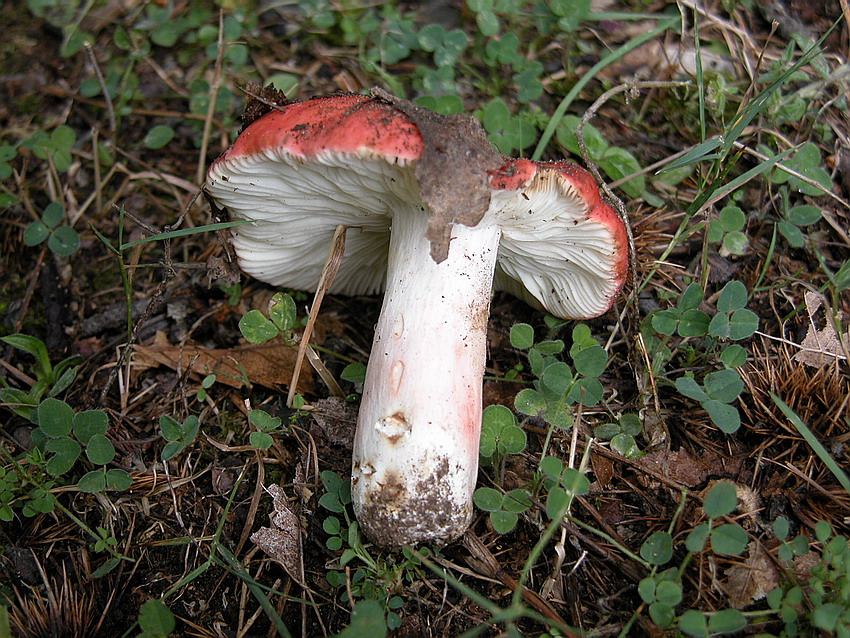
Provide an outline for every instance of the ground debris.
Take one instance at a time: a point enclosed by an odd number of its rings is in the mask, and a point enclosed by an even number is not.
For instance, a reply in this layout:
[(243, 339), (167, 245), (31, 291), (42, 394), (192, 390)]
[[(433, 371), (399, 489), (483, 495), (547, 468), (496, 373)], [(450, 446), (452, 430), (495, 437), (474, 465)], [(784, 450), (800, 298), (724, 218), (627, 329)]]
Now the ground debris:
[(754, 602), (762, 599), (780, 584), (780, 575), (775, 562), (760, 542), (756, 541), (751, 541), (748, 546), (748, 557), (745, 562), (732, 565), (726, 572), (726, 580), (724, 588), (729, 597), (730, 603), (735, 609), (745, 609)]
[(302, 572), (303, 559), (301, 545), (301, 528), (298, 516), (293, 512), (282, 487), (275, 485), (270, 485), (265, 489), (272, 495), (274, 511), (271, 516), (272, 527), (262, 527), (251, 535), (251, 540), (262, 549), (269, 556), (281, 564), (293, 580), (303, 583)]
[[(139, 345), (135, 347), (136, 363), (148, 367), (163, 365), (175, 370), (191, 369), (194, 373), (204, 376), (211, 373), (217, 373), (216, 381), (238, 389), (246, 384), (242, 379), (245, 375), (252, 383), (275, 389), (290, 383), (298, 347), (275, 342), (260, 344), (245, 344), (226, 349), (213, 349), (191, 344), (172, 346), (163, 333), (158, 333), (152, 345)], [(311, 370), (305, 369), (299, 380), (299, 392), (306, 393), (313, 389)]]

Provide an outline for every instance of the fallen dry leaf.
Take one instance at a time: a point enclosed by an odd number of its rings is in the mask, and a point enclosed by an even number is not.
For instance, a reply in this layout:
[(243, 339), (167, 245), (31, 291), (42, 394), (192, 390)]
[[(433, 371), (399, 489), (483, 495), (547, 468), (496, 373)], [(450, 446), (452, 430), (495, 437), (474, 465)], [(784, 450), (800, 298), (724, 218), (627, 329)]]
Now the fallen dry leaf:
[[(831, 365), (838, 359), (845, 359), (839, 337), (832, 323), (828, 322), (822, 329), (818, 330), (811, 325), (801, 345), (804, 349), (794, 355), (795, 360), (809, 366), (819, 368)], [(844, 334), (845, 341), (850, 340), (850, 332)]]
[(637, 460), (637, 465), (653, 471), (687, 487), (693, 487), (703, 482), (712, 469), (705, 462), (690, 455), (685, 448), (681, 447), (676, 452), (665, 450), (659, 450), (652, 452)]
[(347, 450), (353, 449), (353, 440), (357, 417), (357, 408), (339, 397), (330, 397), (326, 399), (320, 399), (314, 403), (315, 408), (311, 413), (314, 422), (309, 431), (317, 440), (341, 446)]
[(774, 562), (760, 543), (753, 541), (748, 544), (748, 557), (744, 563), (738, 563), (729, 568), (726, 572), (727, 578), (725, 588), (732, 606), (737, 609), (744, 609), (755, 601), (763, 599), (767, 594), (778, 586), (780, 582), (779, 574)]
[[(823, 304), (821, 297), (810, 291), (805, 293), (805, 301), (810, 320), (808, 331), (801, 345), (802, 349), (794, 355), (794, 359), (799, 362), (812, 367), (819, 368), (831, 365), (838, 359), (845, 359), (845, 352), (841, 342), (841, 338), (835, 329), (833, 322), (827, 316), (822, 329), (817, 328), (814, 317)], [(850, 330), (843, 336), (845, 343), (850, 340)]]
[(616, 474), (613, 461), (602, 455), (591, 453), (590, 459), (593, 472), (601, 488), (607, 488), (613, 478)]
[[(184, 370), (191, 366), (192, 372), (201, 375), (217, 373), (216, 382), (238, 388), (244, 385), (242, 369), (252, 383), (275, 389), (283, 385), (289, 385), (298, 347), (275, 343), (268, 343), (256, 345), (248, 344), (226, 349), (209, 349), (194, 345), (176, 346), (164, 343), (158, 337), (153, 346), (137, 345), (135, 349), (137, 363), (148, 366), (163, 365), (176, 370)], [(305, 367), (299, 380), (298, 391), (302, 393), (310, 392), (313, 386), (312, 371)]]
[(277, 485), (271, 485), (266, 489), (272, 495), (274, 511), (271, 517), (272, 528), (264, 527), (251, 535), (250, 539), (268, 555), (281, 564), (293, 580), (300, 583), (303, 581), (301, 574), (302, 556), (300, 536), (300, 523), (296, 514), (291, 510), (283, 489)]

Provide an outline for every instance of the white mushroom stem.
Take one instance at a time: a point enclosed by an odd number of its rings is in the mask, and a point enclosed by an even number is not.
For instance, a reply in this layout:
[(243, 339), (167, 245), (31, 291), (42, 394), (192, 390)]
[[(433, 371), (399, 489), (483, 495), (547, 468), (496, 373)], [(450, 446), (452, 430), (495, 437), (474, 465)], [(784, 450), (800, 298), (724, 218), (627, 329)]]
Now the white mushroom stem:
[(475, 228), (454, 224), (448, 258), (437, 265), (431, 258), (429, 241), (425, 237), (429, 216), (418, 210), (410, 214), (396, 214), (393, 219), (385, 297), (376, 330), (366, 376), (353, 453), (352, 494), (355, 514), (368, 536), (379, 544), (396, 546), (427, 541), (446, 542), (460, 535), (468, 526), (473, 512), (472, 495), (476, 484), (482, 408), (482, 380), (486, 357), (486, 338), (492, 283), (501, 231), (489, 213)]

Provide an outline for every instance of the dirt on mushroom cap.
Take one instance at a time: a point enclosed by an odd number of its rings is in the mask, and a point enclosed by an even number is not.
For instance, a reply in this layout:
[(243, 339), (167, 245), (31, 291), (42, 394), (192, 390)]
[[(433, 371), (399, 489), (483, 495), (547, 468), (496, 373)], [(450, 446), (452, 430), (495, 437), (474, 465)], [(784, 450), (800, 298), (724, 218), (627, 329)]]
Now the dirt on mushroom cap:
[(491, 197), (490, 174), (504, 164), (504, 157), (495, 150), (486, 138), (486, 134), (479, 121), (468, 115), (440, 115), (394, 96), (378, 88), (372, 88), (372, 94), (403, 112), (417, 127), (424, 141), (423, 152), (416, 165), (416, 173), (423, 200), (432, 211), (426, 236), (431, 241), (431, 256), (438, 264), (447, 258), (449, 247), (451, 226), (457, 222), (471, 227), (477, 225), (488, 209)]

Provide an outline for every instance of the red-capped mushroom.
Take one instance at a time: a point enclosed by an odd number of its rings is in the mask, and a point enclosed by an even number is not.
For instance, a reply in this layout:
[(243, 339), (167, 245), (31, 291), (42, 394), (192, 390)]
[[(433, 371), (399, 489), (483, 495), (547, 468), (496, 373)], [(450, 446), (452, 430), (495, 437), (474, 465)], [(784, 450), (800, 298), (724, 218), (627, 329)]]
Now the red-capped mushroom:
[(446, 542), (460, 535), (470, 523), (477, 471), (487, 327), (491, 292), (494, 284), (563, 318), (589, 318), (608, 311), (626, 278), (630, 244), (623, 219), (602, 199), (590, 174), (569, 162), (544, 163), (506, 158), (492, 150), (476, 120), (463, 116), (440, 116), (382, 93), (379, 97), (345, 94), (290, 104), (271, 112), (249, 125), (229, 150), (211, 165), (204, 191), (233, 218), (254, 221), (233, 229), (233, 244), (244, 272), (272, 284), (315, 291), (333, 230), (340, 224), (348, 226), (346, 253), (331, 291), (343, 294), (369, 294), (386, 290), (369, 360), (354, 445), (352, 493), (355, 512), (365, 533), (378, 544), (396, 546), (426, 541)]

